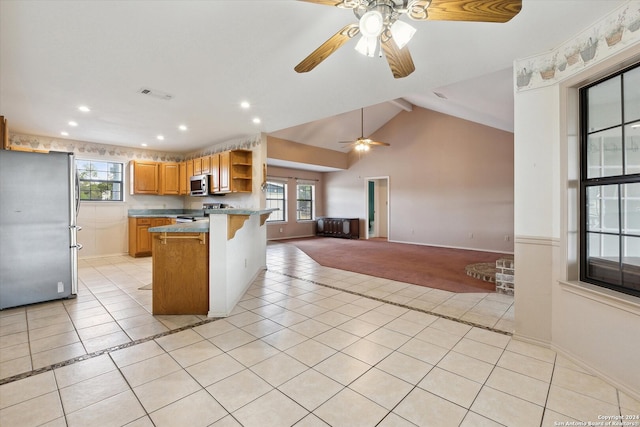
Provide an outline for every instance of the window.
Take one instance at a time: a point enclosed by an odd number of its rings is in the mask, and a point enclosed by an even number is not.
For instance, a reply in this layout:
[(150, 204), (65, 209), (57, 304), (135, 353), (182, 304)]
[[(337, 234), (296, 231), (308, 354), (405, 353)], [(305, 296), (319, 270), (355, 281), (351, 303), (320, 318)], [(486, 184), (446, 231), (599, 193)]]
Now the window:
[(640, 297), (640, 63), (632, 67), (582, 89), (580, 93), (581, 125), (581, 242), (580, 246), (581, 260), (580, 280)]
[(298, 221), (309, 221), (314, 219), (314, 209), (315, 189), (315, 185), (312, 183), (307, 183), (299, 181), (297, 185), (297, 203), (296, 208)]
[(281, 222), (286, 220), (285, 200), (286, 188), (286, 184), (282, 182), (272, 181), (267, 181), (266, 196), (266, 208), (277, 208), (278, 210), (271, 213), (266, 222)]
[(123, 201), (123, 164), (119, 163), (87, 160), (76, 160), (76, 169), (79, 182), (80, 192), (80, 200), (89, 201)]

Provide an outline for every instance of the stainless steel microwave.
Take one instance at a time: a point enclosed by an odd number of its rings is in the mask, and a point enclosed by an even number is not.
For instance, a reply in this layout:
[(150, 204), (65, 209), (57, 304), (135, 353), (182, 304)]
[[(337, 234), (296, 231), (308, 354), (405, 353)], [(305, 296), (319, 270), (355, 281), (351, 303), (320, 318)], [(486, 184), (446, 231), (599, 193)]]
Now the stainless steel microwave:
[(209, 195), (209, 191), (210, 175), (195, 175), (190, 178), (190, 196), (205, 196)]

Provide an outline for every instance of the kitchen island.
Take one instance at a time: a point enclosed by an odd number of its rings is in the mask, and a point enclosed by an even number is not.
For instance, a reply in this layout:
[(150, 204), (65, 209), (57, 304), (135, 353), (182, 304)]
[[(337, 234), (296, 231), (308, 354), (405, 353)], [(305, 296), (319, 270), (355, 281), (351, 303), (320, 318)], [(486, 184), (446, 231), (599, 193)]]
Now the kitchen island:
[[(148, 228), (153, 237), (153, 314), (206, 314), (210, 317), (227, 317), (258, 274), (266, 268), (266, 232), (265, 221), (274, 209), (255, 210), (234, 208), (232, 209), (205, 209), (205, 219), (192, 222), (160, 226)], [(207, 295), (204, 294), (203, 289), (207, 289)], [(207, 280), (204, 285), (203, 276)]]

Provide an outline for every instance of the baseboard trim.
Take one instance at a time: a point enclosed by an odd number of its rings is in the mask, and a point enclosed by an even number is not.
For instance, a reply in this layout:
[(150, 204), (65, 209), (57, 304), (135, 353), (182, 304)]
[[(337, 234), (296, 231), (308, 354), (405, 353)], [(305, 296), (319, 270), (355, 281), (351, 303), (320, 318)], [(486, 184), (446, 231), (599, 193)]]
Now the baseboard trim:
[(308, 234), (310, 235), (291, 236), (282, 237), (274, 238), (268, 238), (267, 241), (274, 241), (285, 240), (302, 238), (315, 237), (315, 234)]
[(561, 346), (556, 344), (552, 344), (551, 349), (590, 373), (606, 382), (613, 387), (624, 392), (632, 398), (640, 402), (640, 390), (635, 390), (630, 386), (622, 382), (618, 379), (613, 379), (599, 369), (595, 368), (575, 354)]
[(427, 243), (394, 240), (388, 239), (388, 242), (406, 244), (410, 244), (414, 245), (436, 247), (441, 248), (473, 251), (494, 253), (503, 254), (509, 254), (513, 255), (515, 253), (512, 251), (500, 251), (492, 249), (477, 248), (465, 247), (456, 246), (442, 245)]

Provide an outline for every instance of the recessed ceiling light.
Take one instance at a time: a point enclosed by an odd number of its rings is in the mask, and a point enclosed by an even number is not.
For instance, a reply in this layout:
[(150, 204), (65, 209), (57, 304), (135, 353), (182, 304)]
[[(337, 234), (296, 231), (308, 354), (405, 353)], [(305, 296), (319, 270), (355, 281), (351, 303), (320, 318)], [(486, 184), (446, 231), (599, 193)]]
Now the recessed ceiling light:
[(90, 108), (84, 105), (82, 105), (78, 107), (78, 110), (82, 112), (89, 112), (91, 111)]
[(246, 109), (250, 108), (250, 103), (247, 101), (242, 101), (240, 105), (242, 107), (240, 108)]
[(630, 127), (632, 128), (640, 128), (640, 123), (636, 124), (635, 124)]
[(78, 125), (78, 123), (74, 121), (69, 121), (68, 124), (73, 127), (79, 126)]
[(69, 135), (68, 132), (64, 131), (62, 131), (61, 134), (63, 136), (67, 136)]
[(142, 143), (141, 146), (146, 147), (149, 145), (145, 143)]
[(256, 117), (257, 118), (255, 118), (252, 120), (254, 124), (259, 124), (261, 123), (261, 119)]
[(186, 125), (179, 125), (179, 130), (183, 131), (187, 131), (188, 129)]
[(162, 141), (163, 139), (164, 141), (164, 137), (163, 135), (159, 135), (158, 134), (157, 139)]

